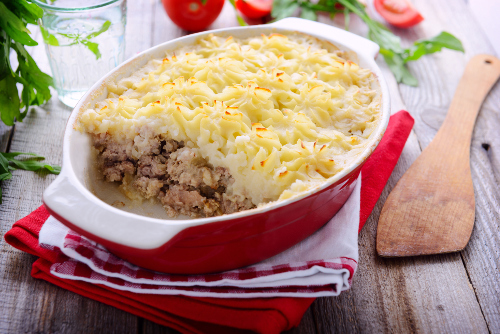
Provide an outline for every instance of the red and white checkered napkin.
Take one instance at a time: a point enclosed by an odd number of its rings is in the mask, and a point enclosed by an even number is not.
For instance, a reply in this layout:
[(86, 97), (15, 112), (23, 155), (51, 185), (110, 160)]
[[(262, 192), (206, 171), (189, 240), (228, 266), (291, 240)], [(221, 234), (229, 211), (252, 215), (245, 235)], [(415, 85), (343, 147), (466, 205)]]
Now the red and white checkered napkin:
[(52, 217), (47, 220), (40, 231), (39, 240), (41, 246), (62, 253), (50, 269), (53, 275), (62, 278), (106, 285), (116, 289), (147, 294), (181, 295), (201, 297), (238, 298), (271, 297), (307, 297), (336, 296), (349, 288), (357, 266), (358, 254), (357, 242), (359, 222), (361, 176), (353, 193), (339, 212), (326, 225), (304, 241), (277, 255), (255, 265), (240, 269), (216, 274), (192, 275), (172, 275), (152, 271), (136, 266), (113, 255), (102, 246), (72, 231)]

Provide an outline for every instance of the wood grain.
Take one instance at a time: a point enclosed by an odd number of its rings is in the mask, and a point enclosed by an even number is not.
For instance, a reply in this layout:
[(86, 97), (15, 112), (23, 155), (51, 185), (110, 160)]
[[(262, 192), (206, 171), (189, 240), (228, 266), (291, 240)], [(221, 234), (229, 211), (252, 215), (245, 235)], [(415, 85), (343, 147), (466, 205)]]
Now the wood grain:
[[(493, 53), (491, 46), (469, 12), (465, 1), (449, 1), (415, 0), (414, 4), (425, 15), (425, 21), (416, 28), (396, 31), (406, 45), (417, 39), (433, 36), (443, 29), (457, 35), (464, 43), (467, 54), (448, 51), (425, 57), (411, 65), (411, 71), (420, 79), (420, 86), (415, 88), (391, 83), (393, 112), (401, 109), (405, 104), (416, 120), (415, 129), (381, 198), (360, 236), (360, 265), (355, 277), (352, 289), (338, 298), (319, 298), (307, 312), (300, 325), (291, 333), (360, 332), (372, 333), (389, 332), (432, 332), (467, 333), (500, 332), (500, 277), (500, 219), (499, 215), (500, 137), (498, 130), (500, 126), (500, 85), (496, 86), (487, 98), (479, 115), (472, 141), (471, 156), (471, 168), (476, 198), (476, 220), (470, 243), (461, 254), (409, 259), (380, 259), (375, 254), (376, 222), (385, 199), (403, 173), (435, 135), (443, 120), (467, 60), (477, 53)], [(34, 257), (15, 251), (1, 239), (0, 244), (0, 292), (5, 302), (0, 307), (0, 333), (38, 332), (43, 333), (105, 333), (110, 332), (171, 333), (175, 331), (31, 278), (29, 274)], [(185, 34), (167, 18), (159, 0), (128, 1), (128, 24), (126, 34), (126, 58), (151, 46)], [(64, 109), (55, 98), (27, 118), (33, 121), (29, 127), (19, 126), (13, 139), (13, 149), (40, 150), (53, 163), (60, 162), (59, 133), (64, 127)], [(16, 219), (25, 215), (40, 204), (41, 190), (49, 183), (52, 176), (41, 177), (27, 172), (16, 172), (15, 179), (2, 185), (9, 198), (0, 207), (0, 234), (5, 233)], [(234, 12), (226, 4), (221, 15), (212, 27), (236, 26)], [(37, 62), (45, 57), (44, 47), (32, 48)], [(364, 33), (364, 25), (359, 25), (351, 31)], [(0, 148), (7, 146), (4, 134), (0, 140)], [(48, 70), (46, 58), (41, 69)], [(321, 21), (330, 22), (328, 18), (321, 16)], [(34, 135), (41, 135), (54, 138), (48, 139)], [(482, 146), (489, 143), (488, 151)], [(392, 76), (386, 71), (387, 77), (393, 80)], [(338, 16), (338, 24), (344, 24)]]
[(500, 60), (490, 55), (477, 55), (470, 60), (460, 81), (444, 122), (433, 140), (404, 174), (385, 202), (378, 224), (377, 241), (377, 254), (387, 257), (411, 256), (446, 253), (462, 250), (468, 243), (474, 223), (475, 211), (474, 192), (470, 168), (470, 148), (472, 133), (477, 115), (486, 96), (500, 76)]
[[(458, 254), (404, 259), (382, 259), (375, 254), (375, 241), (378, 217), (386, 198), (399, 179), (421, 152), (416, 134), (412, 133), (406, 144), (398, 163), (372, 214), (361, 232), (359, 242), (359, 266), (351, 290), (337, 298), (320, 298), (312, 306), (319, 304), (329, 304), (328, 312), (321, 312), (322, 316), (316, 318), (316, 327), (331, 330), (332, 333), (348, 333), (352, 332), (369, 333), (394, 332), (400, 333), (431, 332), (465, 333), (470, 332), (487, 333), (488, 329), (473, 290), (468, 281), (468, 275)], [(392, 112), (407, 108), (397, 96), (391, 96)], [(397, 85), (386, 66), (381, 65), (392, 93)], [(348, 324), (341, 319), (352, 319)]]
[[(13, 172), (13, 179), (2, 182), (3, 194), (3, 202), (0, 206), (0, 293), (2, 300), (0, 307), (0, 333), (136, 333), (137, 317), (115, 308), (62, 289), (44, 281), (34, 279), (30, 276), (31, 266), (35, 257), (15, 249), (6, 243), (3, 237), (15, 221), (25, 216), (41, 205), (42, 191), (53, 181), (55, 175), (18, 170)], [(53, 97), (47, 104), (40, 107), (32, 107), (28, 115), (22, 123), (16, 123), (9, 151), (35, 152), (44, 156), (47, 162), (53, 164), (61, 164), (62, 142), (64, 127), (71, 110), (58, 101), (54, 90)], [(28, 49), (42, 71), (50, 73), (50, 68), (37, 27), (30, 27), (40, 45)], [(7, 143), (2, 135), (1, 147), (5, 147)]]
[[(484, 102), (478, 117), (472, 139), (471, 152), (471, 168), (476, 200), (476, 219), (469, 244), (461, 254), (471, 283), (478, 299), (483, 315), (491, 332), (500, 332), (500, 230), (499, 171), (500, 142), (498, 141), (500, 124), (500, 84), (497, 83)], [(456, 52), (448, 51), (425, 57), (410, 65), (412, 72), (417, 75), (420, 82), (418, 89), (400, 85), (400, 92), (410, 111), (416, 120), (415, 129), (421, 148), (425, 148), (435, 135), (440, 123), (434, 128), (425, 123), (425, 115), (434, 115), (434, 118), (443, 120), (467, 60), (480, 53), (495, 54), (493, 49), (476, 20), (470, 14), (466, 1), (414, 1), (418, 9), (425, 14), (425, 21), (413, 32), (398, 31), (406, 41), (412, 34), (414, 39), (433, 35), (442, 30), (448, 31), (460, 38), (466, 51), (465, 55)], [(488, 150), (482, 147), (487, 144)]]

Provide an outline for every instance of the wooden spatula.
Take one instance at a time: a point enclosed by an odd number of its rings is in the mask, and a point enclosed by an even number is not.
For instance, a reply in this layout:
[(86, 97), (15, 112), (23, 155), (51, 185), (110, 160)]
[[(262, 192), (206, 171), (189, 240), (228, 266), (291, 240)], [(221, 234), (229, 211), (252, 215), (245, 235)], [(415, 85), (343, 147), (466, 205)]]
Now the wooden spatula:
[(470, 146), (472, 133), (478, 112), (485, 97), (500, 76), (500, 60), (490, 55), (478, 55), (470, 60), (460, 81), (444, 122), (433, 140), (406, 172), (389, 195), (382, 210), (378, 224), (377, 241), (377, 251), (380, 256), (388, 257), (411, 256), (452, 252), (462, 250), (468, 243), (474, 223), (475, 215), (475, 200), (470, 168)]

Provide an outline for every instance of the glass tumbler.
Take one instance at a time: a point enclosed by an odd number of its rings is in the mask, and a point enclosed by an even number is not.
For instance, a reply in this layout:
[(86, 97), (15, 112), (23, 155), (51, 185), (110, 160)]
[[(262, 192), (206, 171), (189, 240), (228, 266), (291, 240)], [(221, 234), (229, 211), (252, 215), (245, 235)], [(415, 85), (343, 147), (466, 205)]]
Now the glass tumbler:
[(39, 23), (59, 100), (69, 107), (74, 107), (80, 99), (91, 86), (107, 73), (121, 63), (124, 59), (125, 42), (124, 38), (126, 19), (126, 0), (89, 0), (85, 1), (77, 0), (31, 0), (43, 9), (44, 14)]

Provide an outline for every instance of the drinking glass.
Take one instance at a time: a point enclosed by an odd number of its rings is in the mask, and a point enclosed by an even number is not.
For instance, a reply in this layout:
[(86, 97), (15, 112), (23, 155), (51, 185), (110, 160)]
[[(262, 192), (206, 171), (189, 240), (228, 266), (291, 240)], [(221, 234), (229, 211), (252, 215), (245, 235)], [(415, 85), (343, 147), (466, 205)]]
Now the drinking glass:
[(43, 9), (44, 14), (39, 24), (45, 44), (54, 82), (60, 101), (70, 107), (74, 107), (87, 90), (104, 75), (123, 61), (125, 45), (124, 36), (126, 20), (126, 0), (89, 0), (85, 1), (77, 0), (31, 0)]

